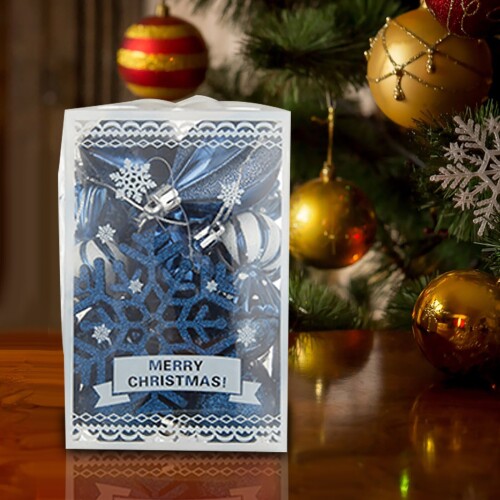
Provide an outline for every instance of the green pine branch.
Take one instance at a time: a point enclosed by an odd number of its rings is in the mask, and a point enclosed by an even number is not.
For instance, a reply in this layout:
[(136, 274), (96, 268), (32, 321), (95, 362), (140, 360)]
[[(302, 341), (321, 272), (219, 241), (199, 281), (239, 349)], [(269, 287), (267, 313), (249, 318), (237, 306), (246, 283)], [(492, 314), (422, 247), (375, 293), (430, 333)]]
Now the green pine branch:
[(313, 87), (320, 91), (329, 90), (339, 98), (349, 85), (358, 87), (365, 83), (366, 61), (363, 52), (369, 48), (369, 38), (377, 33), (388, 16), (393, 16), (400, 12), (401, 4), (395, 0), (340, 0), (333, 3), (322, 3), (316, 7), (304, 6), (289, 10), (271, 11), (260, 16), (249, 28), (243, 47), (243, 55), (257, 68), (263, 71), (268, 86), (271, 91), (299, 100), (301, 96), (301, 89)]
[[(193, 8), (194, 11), (205, 11), (210, 8), (217, 6), (220, 10), (221, 19), (232, 23), (236, 25), (244, 25), (249, 22), (258, 19), (264, 14), (271, 12), (275, 13), (287, 10), (291, 11), (306, 7), (313, 9), (319, 9), (323, 7), (341, 2), (343, 0), (222, 0), (192, 0)], [(400, 0), (399, 4), (403, 5), (404, 10), (418, 7), (419, 0)], [(373, 1), (373, 5), (376, 6), (376, 1)]]
[(356, 329), (363, 326), (367, 316), (365, 310), (353, 300), (347, 300), (341, 297), (328, 287), (313, 282), (300, 273), (292, 272), (290, 278), (289, 286), (290, 300), (290, 328), (295, 331), (346, 329)]
[(498, 214), (493, 223), (494, 228), (490, 232), (481, 244), (485, 270), (491, 273), (498, 278), (500, 278), (500, 214)]
[(432, 279), (436, 277), (438, 273), (431, 275), (422, 276), (416, 279), (407, 280), (402, 283), (392, 297), (388, 304), (382, 324), (383, 328), (407, 330), (411, 327), (412, 312), (416, 301), (419, 295)]

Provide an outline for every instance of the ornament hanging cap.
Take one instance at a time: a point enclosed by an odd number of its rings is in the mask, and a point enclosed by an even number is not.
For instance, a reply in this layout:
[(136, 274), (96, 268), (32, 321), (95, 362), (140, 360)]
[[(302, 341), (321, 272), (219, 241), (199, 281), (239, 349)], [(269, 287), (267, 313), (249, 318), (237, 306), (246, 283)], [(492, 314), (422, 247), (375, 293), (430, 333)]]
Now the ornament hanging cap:
[(328, 143), (327, 158), (320, 173), (320, 178), (325, 182), (330, 181), (334, 175), (333, 152), (333, 142), (334, 120), (335, 107), (329, 105), (328, 110), (328, 116), (327, 120), (328, 126)]
[(161, 0), (156, 7), (155, 14), (158, 17), (167, 17), (169, 14), (169, 9), (165, 0)]
[(335, 169), (333, 162), (333, 135), (334, 131), (335, 111), (335, 104), (331, 93), (327, 90), (326, 97), (327, 102), (328, 116), (326, 122), (328, 125), (328, 141), (327, 158), (320, 173), (320, 177), (324, 182), (328, 182), (334, 177), (334, 173)]

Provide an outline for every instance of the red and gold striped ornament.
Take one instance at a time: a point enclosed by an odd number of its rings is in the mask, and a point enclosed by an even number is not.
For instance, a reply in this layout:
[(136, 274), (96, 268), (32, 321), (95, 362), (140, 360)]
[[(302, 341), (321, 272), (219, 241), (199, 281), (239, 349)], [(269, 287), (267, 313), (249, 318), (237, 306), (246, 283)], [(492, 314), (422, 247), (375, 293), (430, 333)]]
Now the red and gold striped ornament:
[(191, 24), (179, 18), (169, 15), (166, 5), (162, 2), (158, 7), (155, 16), (145, 18), (127, 29), (120, 49), (117, 54), (117, 63), (120, 74), (131, 92), (140, 97), (173, 100), (180, 99), (193, 93), (204, 80), (208, 64), (208, 54), (206, 45), (199, 31)]

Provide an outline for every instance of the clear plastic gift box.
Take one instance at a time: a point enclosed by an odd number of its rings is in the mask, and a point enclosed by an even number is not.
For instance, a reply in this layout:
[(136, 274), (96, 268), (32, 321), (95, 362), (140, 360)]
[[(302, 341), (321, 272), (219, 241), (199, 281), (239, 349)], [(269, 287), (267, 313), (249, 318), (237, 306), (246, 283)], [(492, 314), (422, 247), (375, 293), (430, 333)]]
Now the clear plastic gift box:
[(286, 451), (287, 368), (289, 162), (290, 114), (285, 110), (255, 104), (217, 101), (201, 96), (176, 103), (148, 100), (70, 110), (65, 115), (59, 179), (62, 315), (65, 364), (66, 418), (66, 443), (68, 448)]

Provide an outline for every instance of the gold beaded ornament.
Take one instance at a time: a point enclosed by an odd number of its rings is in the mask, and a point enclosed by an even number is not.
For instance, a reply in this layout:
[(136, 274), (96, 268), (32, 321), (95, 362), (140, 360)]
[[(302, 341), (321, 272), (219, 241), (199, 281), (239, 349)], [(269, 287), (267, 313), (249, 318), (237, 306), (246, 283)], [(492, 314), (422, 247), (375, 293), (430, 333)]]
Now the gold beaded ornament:
[(394, 122), (404, 127), (416, 127), (415, 119), (429, 123), (440, 114), (459, 113), (469, 106), (473, 107), (486, 99), (492, 82), (492, 66), (490, 49), (485, 41), (461, 38), (451, 34), (432, 16), (426, 8), (421, 7), (393, 19), (388, 18), (385, 24), (376, 36), (370, 40), (370, 48), (365, 54), (368, 62), (367, 71), (367, 79), (375, 101), (383, 113)]

